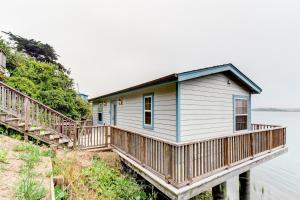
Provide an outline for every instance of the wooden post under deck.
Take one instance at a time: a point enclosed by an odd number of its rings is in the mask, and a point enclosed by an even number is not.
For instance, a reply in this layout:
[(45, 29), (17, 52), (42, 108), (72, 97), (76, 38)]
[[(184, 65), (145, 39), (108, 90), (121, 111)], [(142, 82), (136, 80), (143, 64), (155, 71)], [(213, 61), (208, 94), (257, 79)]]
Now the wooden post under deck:
[(239, 185), (240, 183), (239, 192), (239, 199), (242, 200), (250, 200), (250, 170), (247, 171), (239, 175)]
[(225, 200), (226, 198), (226, 182), (224, 182), (220, 184), (213, 187), (212, 190), (212, 195), (214, 200)]

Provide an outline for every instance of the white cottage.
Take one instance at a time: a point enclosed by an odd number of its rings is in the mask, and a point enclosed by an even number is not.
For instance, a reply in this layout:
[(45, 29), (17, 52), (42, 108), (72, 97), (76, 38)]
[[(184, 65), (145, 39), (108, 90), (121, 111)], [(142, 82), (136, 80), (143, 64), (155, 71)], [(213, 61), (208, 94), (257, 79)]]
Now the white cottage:
[(217, 66), (179, 73), (173, 74), (135, 86), (108, 94), (93, 98), (89, 100), (93, 105), (93, 125), (105, 124), (115, 126), (135, 132), (173, 142), (185, 142), (225, 135), (232, 133), (245, 131), (251, 129), (251, 95), (260, 93), (262, 89), (231, 64), (226, 64)]

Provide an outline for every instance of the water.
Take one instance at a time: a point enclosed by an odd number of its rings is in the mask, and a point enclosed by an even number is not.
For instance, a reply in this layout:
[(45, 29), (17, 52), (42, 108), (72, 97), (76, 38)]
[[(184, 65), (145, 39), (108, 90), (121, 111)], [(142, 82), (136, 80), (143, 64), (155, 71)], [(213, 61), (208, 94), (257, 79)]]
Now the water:
[[(300, 113), (284, 112), (252, 112), (252, 123), (270, 124), (287, 126), (287, 144), (289, 148), (287, 153), (256, 167), (251, 170), (251, 199), (256, 200), (296, 200), (300, 199), (300, 129), (299, 131), (300, 123)], [(238, 199), (238, 178), (236, 177), (228, 181), (228, 194), (230, 199), (234, 200)]]

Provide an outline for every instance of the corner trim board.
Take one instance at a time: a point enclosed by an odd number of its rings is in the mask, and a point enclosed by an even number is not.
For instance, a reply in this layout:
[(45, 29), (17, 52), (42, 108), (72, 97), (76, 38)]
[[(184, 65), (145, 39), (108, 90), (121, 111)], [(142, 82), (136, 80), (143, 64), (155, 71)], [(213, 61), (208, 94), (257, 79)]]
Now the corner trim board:
[(180, 112), (180, 82), (177, 82), (176, 85), (176, 142), (180, 142), (181, 140), (180, 127), (181, 129)]

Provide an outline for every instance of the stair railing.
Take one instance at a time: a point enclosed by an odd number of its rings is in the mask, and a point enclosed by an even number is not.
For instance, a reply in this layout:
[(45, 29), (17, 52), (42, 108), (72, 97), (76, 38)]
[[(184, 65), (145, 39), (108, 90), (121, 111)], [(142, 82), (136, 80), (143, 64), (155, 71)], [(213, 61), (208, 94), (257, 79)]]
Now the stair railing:
[(25, 131), (29, 131), (29, 127), (40, 127), (46, 130), (54, 131), (62, 136), (66, 136), (71, 139), (74, 139), (76, 132), (76, 121), (49, 107), (28, 96), (17, 90), (9, 86), (2, 82), (0, 82), (0, 110), (7, 113), (17, 117), (21, 119), (25, 124)]

